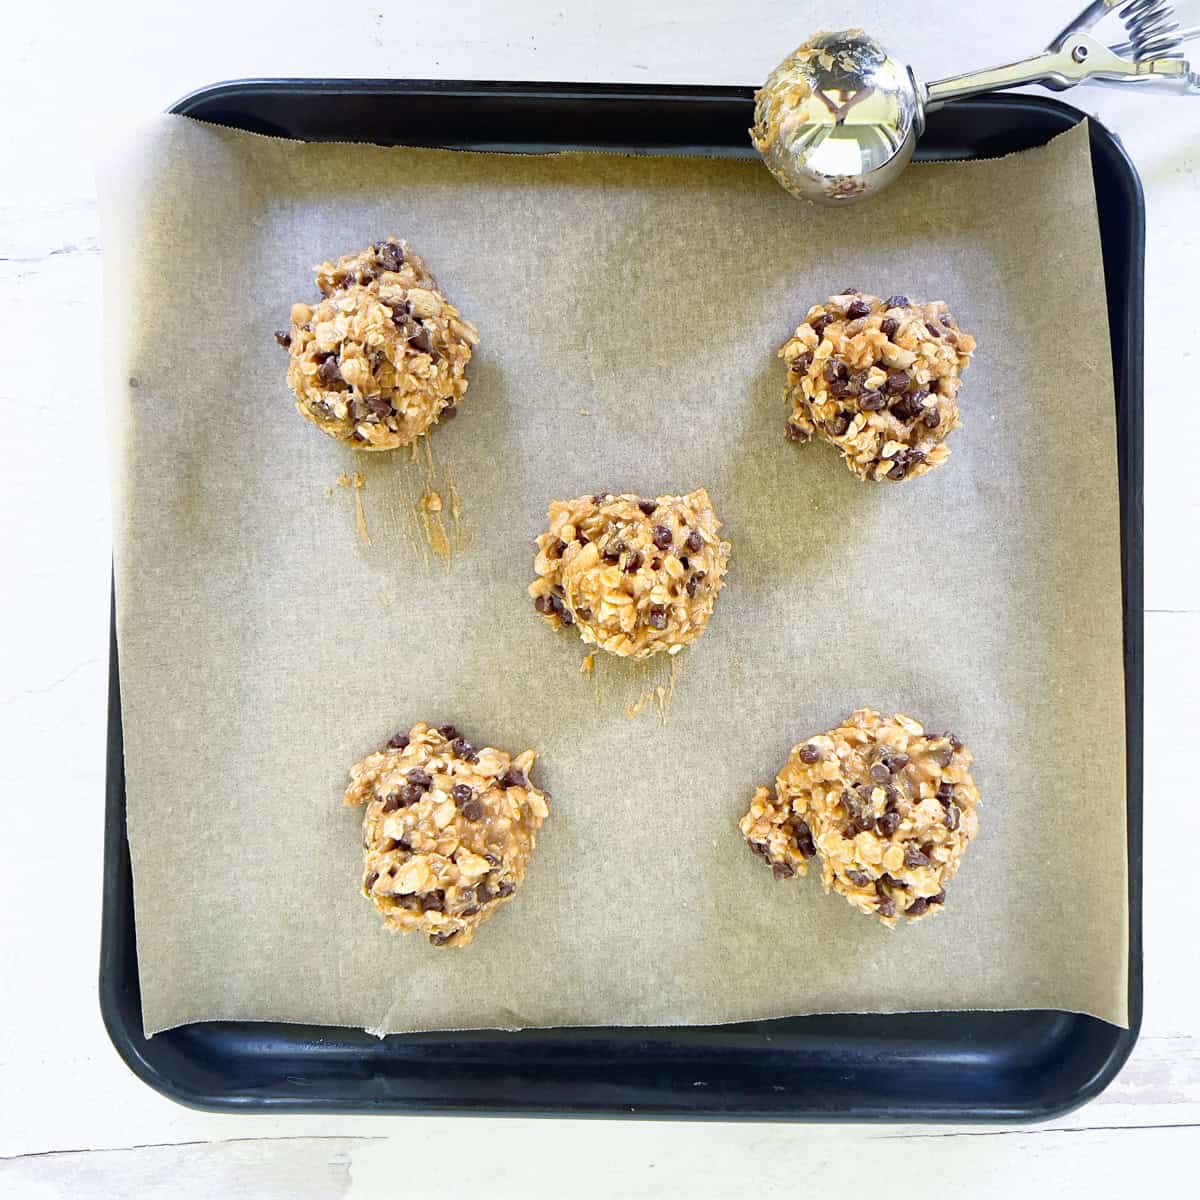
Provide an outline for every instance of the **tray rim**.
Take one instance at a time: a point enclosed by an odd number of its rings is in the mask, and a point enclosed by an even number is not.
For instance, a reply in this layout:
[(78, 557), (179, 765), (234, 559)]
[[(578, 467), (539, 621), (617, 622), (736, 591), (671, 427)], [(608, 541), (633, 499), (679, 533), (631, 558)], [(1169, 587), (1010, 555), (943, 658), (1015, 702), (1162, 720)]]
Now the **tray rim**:
[[(1110, 337), (1122, 347), (1120, 376), (1114, 378), (1117, 408), (1126, 699), (1127, 790), (1127, 865), (1129, 900), (1129, 1027), (1124, 1029), (1097, 1021), (1112, 1033), (1112, 1043), (1087, 1080), (1070, 1093), (1017, 1109), (953, 1107), (944, 1110), (798, 1109), (787, 1111), (730, 1111), (722, 1105), (707, 1109), (599, 1104), (542, 1105), (517, 1102), (491, 1108), (477, 1104), (351, 1103), (274, 1095), (248, 1096), (227, 1090), (197, 1091), (171, 1079), (145, 1048), (155, 1044), (142, 1033), (140, 993), (134, 997), (137, 1021), (132, 1027), (114, 967), (128, 930), (121, 930), (122, 901), (128, 905), (128, 924), (132, 927), (132, 889), (125, 824), (123, 753), (114, 754), (113, 725), (122, 742), (114, 590), (110, 599), (109, 740), (107, 768), (99, 995), (102, 1020), (116, 1051), (132, 1072), (160, 1093), (184, 1105), (208, 1111), (392, 1112), (421, 1114), (532, 1115), (624, 1115), (642, 1119), (681, 1116), (687, 1119), (980, 1121), (1013, 1122), (1045, 1120), (1066, 1113), (1095, 1097), (1115, 1078), (1137, 1043), (1143, 1012), (1142, 896), (1143, 506), (1144, 197), (1138, 173), (1117, 136), (1087, 114), (1056, 99), (1032, 94), (997, 94), (957, 102), (955, 109), (996, 107), (1057, 114), (1072, 125), (1088, 121), (1094, 154), (1098, 146), (1120, 174), (1130, 202), (1124, 248), (1129, 257), (1126, 319)], [(201, 101), (265, 92), (318, 92), (326, 96), (383, 93), (444, 99), (516, 98), (521, 100), (626, 101), (681, 100), (689, 103), (750, 101), (755, 88), (738, 85), (526, 82), (408, 79), (256, 78), (224, 80), (189, 92), (167, 111), (183, 115)], [(268, 1030), (273, 1022), (231, 1022), (224, 1024)], [(1106, 279), (1111, 332), (1114, 294)], [(288, 1026), (344, 1033), (341, 1027)], [(123, 897), (116, 894), (122, 874), (128, 886)], [(1008, 1010), (1047, 1015), (1053, 1010)], [(576, 1035), (604, 1030), (569, 1030)]]

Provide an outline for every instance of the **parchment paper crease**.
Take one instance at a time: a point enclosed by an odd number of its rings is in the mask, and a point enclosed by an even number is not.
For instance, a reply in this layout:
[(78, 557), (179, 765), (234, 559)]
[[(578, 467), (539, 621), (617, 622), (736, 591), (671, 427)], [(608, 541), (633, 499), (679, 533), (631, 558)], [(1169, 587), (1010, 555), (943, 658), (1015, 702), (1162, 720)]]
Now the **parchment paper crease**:
[[(142, 998), (147, 1032), (204, 1019), (278, 1019), (392, 1030), (571, 1024), (704, 1023), (819, 1011), (1053, 1007), (1126, 1022), (1127, 944), (1123, 697), (1113, 397), (1101, 260), (1086, 128), (1004, 161), (913, 168), (879, 203), (828, 213), (791, 201), (753, 161), (591, 156), (522, 157), (287, 143), (159, 116), (128, 132), (101, 165), (123, 723)], [(945, 916), (889, 932), (808, 881), (774, 882), (735, 828), (756, 783), (769, 782), (793, 743), (865, 704), (909, 713), (968, 740), (984, 799), (981, 834), (951, 888)], [(416, 719), (456, 722), (476, 742), (537, 749), (553, 809), (522, 894), (459, 952), (386, 933), (360, 893), (360, 814), (339, 803), (350, 764)], [(322, 436), (294, 414), (273, 329), (286, 327), (290, 302), (315, 296), (311, 265), (391, 233), (409, 238), (483, 337), (459, 420), (436, 431), (429, 461), (358, 454)], [(813, 301), (850, 286), (947, 300), (980, 346), (959, 401), (966, 417), (947, 467), (900, 487), (860, 484), (827, 446), (786, 443), (779, 346)], [(548, 501), (594, 490), (670, 491), (709, 487), (734, 547), (730, 575), (707, 635), (681, 658), (672, 694), (666, 665), (599, 660), (595, 679), (580, 674), (581, 644), (544, 628), (524, 594)], [(462, 498), (449, 566), (429, 552), (413, 506), (429, 482)], [(354, 492), (336, 479), (361, 470), (369, 546), (355, 533)]]

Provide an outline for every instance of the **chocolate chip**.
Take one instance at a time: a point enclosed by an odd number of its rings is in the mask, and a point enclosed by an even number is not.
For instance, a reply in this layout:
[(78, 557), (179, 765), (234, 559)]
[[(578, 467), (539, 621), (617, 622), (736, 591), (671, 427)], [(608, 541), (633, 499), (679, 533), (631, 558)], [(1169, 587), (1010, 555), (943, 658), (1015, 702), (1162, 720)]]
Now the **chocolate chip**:
[(685, 586), (685, 591), (688, 598), (693, 597), (698, 589), (702, 575), (696, 574), (688, 577)]
[(498, 866), (500, 862), (500, 858), (489, 852), (485, 852), (483, 856), (488, 863), (493, 866)]
[(608, 565), (617, 565), (621, 556), (614, 549), (610, 549), (602, 554), (603, 561)]
[(828, 382), (833, 382), (840, 379), (845, 379), (849, 377), (849, 371), (845, 363), (835, 357), (831, 357), (825, 361), (823, 369), (824, 379)]
[(656, 501), (643, 499), (638, 501), (638, 508), (644, 515), (649, 516), (655, 512), (658, 506)]
[(366, 877), (364, 883), (364, 890), (370, 892), (373, 886), (379, 877), (379, 873), (372, 871)]
[(461, 759), (468, 760), (478, 759), (473, 745), (463, 737), (459, 736), (451, 740), (451, 749), (454, 754)]
[(899, 798), (899, 792), (897, 788), (890, 783), (885, 785), (885, 794), (888, 808), (891, 809), (897, 806)]
[(456, 803), (460, 807), (470, 801), (474, 794), (470, 786), (465, 784), (460, 783), (454, 785), (452, 789), (452, 796)]
[[(485, 881), (475, 887), (475, 899), (480, 905), (485, 904), (493, 898), (494, 893)], [(496, 862), (493, 858), (493, 866)]]
[(281, 347), (286, 349), (290, 347), (291, 341), (291, 336), (289, 332), (285, 331), (275, 331), (274, 338)]
[(892, 394), (898, 394), (907, 390), (911, 377), (907, 371), (901, 370), (889, 370), (884, 386), (886, 391)]
[(878, 898), (878, 909), (881, 916), (888, 917), (894, 916), (895, 912), (895, 906), (893, 901), (887, 892), (882, 881), (876, 881), (876, 890)]
[(812, 357), (811, 353), (806, 352), (799, 355), (789, 362), (789, 370), (795, 373), (803, 373), (811, 365)]
[(398, 271), (403, 267), (404, 255), (401, 247), (391, 242), (381, 242), (374, 247), (375, 258), (377, 262), (384, 270), (393, 272)]
[(806, 743), (800, 747), (799, 753), (799, 757), (801, 761), (807, 764), (813, 764), (820, 760), (821, 756), (821, 751), (819, 747), (813, 743)]
[(884, 336), (890, 340), (898, 330), (899, 324), (895, 319), (889, 317), (884, 319), (881, 323), (880, 329)]
[(883, 838), (891, 838), (896, 832), (901, 821), (900, 813), (893, 811), (887, 811), (879, 817), (876, 823), (876, 830)]
[(951, 732), (946, 732), (943, 736), (946, 738), (952, 748), (957, 751), (963, 748), (963, 741)]
[(382, 812), (386, 814), (395, 811), (400, 808), (402, 802), (400, 793), (392, 793), (385, 797), (382, 807)]
[(445, 898), (443, 890), (439, 889), (432, 892), (424, 894), (420, 896), (421, 905), (423, 911), (444, 911), (444, 902)]
[(398, 801), (400, 806), (409, 806), (418, 802), (424, 794), (426, 789), (416, 784), (406, 783), (401, 789), (398, 795)]
[(944, 889), (935, 895), (926, 898), (928, 905), (942, 904), (945, 900), (945, 892)]
[(419, 325), (416, 333), (409, 337), (408, 341), (410, 346), (416, 351), (431, 354), (433, 350), (433, 346), (430, 331), (422, 325)]
[(945, 817), (945, 824), (949, 830), (953, 831), (958, 829), (960, 822), (960, 810), (955, 804), (951, 803), (947, 805)]
[(907, 307), (909, 303), (909, 299), (906, 295), (897, 294), (888, 297), (885, 301), (886, 308)]
[(643, 555), (639, 552), (635, 551), (628, 559), (624, 569), (625, 573), (633, 573), (641, 568), (643, 561)]
[(850, 418), (844, 413), (839, 413), (832, 421), (830, 425), (830, 430), (833, 435), (837, 437), (843, 436), (848, 430), (850, 423)]
[(498, 885), (497, 891), (499, 896), (503, 897), (511, 894), (515, 889), (515, 885), (511, 882), (507, 880), (502, 880)]
[(822, 314), (812, 319), (808, 322), (818, 337), (822, 335), (826, 327), (833, 319), (829, 314)]
[(917, 897), (910, 902), (906, 910), (906, 915), (912, 917), (916, 917), (924, 914), (927, 910), (929, 902), (926, 898), (921, 897)]
[(693, 530), (688, 536), (686, 540), (686, 548), (693, 553), (699, 552), (702, 548), (703, 542), (702, 536), (699, 531)]
[(578, 619), (586, 621), (592, 619), (592, 610), (586, 606), (578, 606), (576, 609), (576, 615)]
[(886, 474), (887, 478), (895, 480), (901, 480), (906, 476), (907, 467), (905, 461), (897, 457)]
[(428, 790), (432, 784), (432, 778), (422, 769), (416, 766), (407, 773), (406, 778), (408, 783), (422, 790)]
[(467, 821), (474, 822), (478, 821), (483, 818), (485, 812), (485, 808), (482, 802), (477, 798), (472, 798), (462, 805), (461, 811), (463, 816)]
[(330, 385), (343, 380), (339, 364), (335, 356), (329, 355), (318, 367), (317, 375), (321, 382)]
[(871, 309), (869, 304), (861, 300), (856, 300), (847, 305), (846, 314), (849, 319), (857, 319), (869, 315)]
[(471, 905), (461, 910), (460, 915), (464, 917), (468, 917), (476, 914), (480, 911), (477, 905)]
[(558, 615), (561, 622), (564, 626), (573, 626), (575, 622), (574, 615), (564, 607), (559, 610)]
[(408, 735), (402, 732), (397, 732), (388, 740), (387, 744), (388, 748), (402, 750), (408, 746), (410, 741)]
[(790, 421), (785, 424), (785, 436), (789, 441), (798, 442), (802, 442), (807, 439), (807, 435), (804, 430), (794, 423)]
[(935, 405), (926, 409), (925, 408), (922, 418), (923, 423), (927, 428), (932, 429), (937, 428), (940, 422), (940, 412), (938, 407)]
[(667, 614), (664, 606), (651, 606), (648, 612), (647, 619), (648, 624), (653, 628), (659, 630), (665, 629), (667, 625)]
[(443, 946), (456, 936), (458, 930), (450, 930), (430, 933), (428, 940), (432, 946)]
[(886, 757), (883, 761), (891, 773), (895, 774), (907, 766), (910, 760), (909, 756), (905, 754), (897, 754)]
[(449, 404), (442, 409), (440, 414), (443, 419), (450, 420), (454, 419), (457, 415), (458, 411), (454, 404)]
[(910, 467), (925, 461), (926, 455), (924, 451), (914, 448), (907, 450), (905, 460), (906, 466)]
[(509, 767), (499, 781), (501, 786), (506, 788), (515, 787), (519, 787), (524, 788), (528, 786), (528, 781), (526, 776), (520, 769), (513, 767)]
[(791, 864), (784, 862), (772, 863), (772, 875), (777, 880), (789, 878), (795, 875), (795, 869)]
[(792, 824), (798, 850), (806, 859), (814, 857), (816, 853), (816, 848), (810, 827), (803, 819), (793, 818)]
[(671, 547), (673, 540), (673, 536), (670, 529), (661, 525), (655, 525), (652, 531), (652, 539), (655, 546), (661, 550), (666, 550)]
[(412, 850), (412, 846), (407, 837), (402, 837), (395, 840), (393, 849), (408, 852)]
[(930, 859), (923, 851), (914, 846), (906, 846), (904, 861), (906, 867), (913, 868), (927, 866), (930, 864)]
[(406, 300), (384, 301), (384, 303), (392, 309), (392, 321), (399, 329), (406, 329), (407, 318), (411, 312), (411, 304)]
[(550, 597), (545, 595), (541, 595), (534, 598), (534, 608), (540, 613), (548, 615), (553, 612), (553, 603)]
[(859, 398), (859, 408), (865, 412), (870, 412), (882, 410), (886, 403), (886, 398), (883, 393), (877, 390), (873, 390), (865, 393)]
[(458, 731), (453, 724), (445, 724), (436, 728), (438, 733), (449, 742), (458, 737)]
[(948, 780), (942, 780), (938, 785), (936, 794), (936, 798), (940, 801), (947, 802), (953, 798), (953, 784)]
[(888, 782), (891, 772), (882, 760), (871, 765), (869, 772), (873, 780), (881, 784)]
[(870, 876), (863, 872), (853, 869), (848, 869), (846, 873), (847, 878), (850, 882), (859, 887), (863, 887), (868, 886), (871, 882)]
[(828, 390), (831, 395), (838, 398), (858, 395), (862, 389), (859, 379), (852, 378), (850, 379), (837, 379), (828, 384)]
[(754, 841), (748, 843), (750, 848), (754, 854), (766, 858), (769, 852), (769, 848), (767, 843)]
[(949, 745), (939, 747), (932, 752), (931, 756), (935, 762), (943, 768), (949, 766), (954, 754), (954, 748)]
[(930, 335), (936, 339), (940, 339), (943, 333), (943, 329), (929, 321), (925, 321), (925, 326)]
[(551, 558), (560, 558), (567, 546), (567, 543), (561, 539), (557, 539), (546, 548), (546, 555)]

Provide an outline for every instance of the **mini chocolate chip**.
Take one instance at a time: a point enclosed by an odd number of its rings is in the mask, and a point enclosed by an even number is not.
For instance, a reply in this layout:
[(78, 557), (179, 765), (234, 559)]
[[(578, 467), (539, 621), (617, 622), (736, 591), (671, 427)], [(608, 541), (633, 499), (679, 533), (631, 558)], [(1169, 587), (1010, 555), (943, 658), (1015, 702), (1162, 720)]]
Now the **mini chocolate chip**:
[(450, 741), (458, 737), (458, 731), (453, 724), (445, 724), (437, 728), (437, 732), (444, 738)]
[(795, 869), (791, 864), (784, 862), (772, 863), (772, 875), (777, 880), (789, 878), (795, 875)]
[(940, 338), (943, 333), (943, 329), (929, 321), (925, 321), (925, 326), (928, 332), (935, 338)]
[(895, 480), (902, 480), (905, 476), (907, 469), (905, 461), (897, 457), (886, 474), (887, 478)]
[(407, 783), (401, 789), (398, 795), (399, 804), (403, 806), (409, 806), (418, 802), (424, 794), (425, 789), (415, 784)]
[(290, 347), (291, 341), (291, 336), (289, 332), (285, 331), (275, 331), (274, 338), (281, 347), (286, 349)]
[(433, 345), (430, 332), (427, 328), (422, 325), (418, 327), (416, 333), (409, 337), (408, 342), (411, 347), (419, 352), (431, 354), (433, 350)]
[(849, 377), (849, 371), (845, 363), (835, 357), (830, 357), (825, 363), (823, 370), (824, 379), (828, 382), (833, 382), (839, 379), (845, 379)]
[(822, 756), (820, 748), (812, 742), (800, 746), (799, 757), (802, 762), (809, 764), (817, 763)]
[(886, 308), (907, 307), (909, 303), (909, 299), (906, 295), (896, 294), (888, 297), (885, 301)]
[(940, 412), (938, 407), (935, 405), (924, 410), (922, 419), (923, 423), (927, 428), (932, 429), (937, 428), (940, 422)]
[(883, 393), (877, 390), (873, 390), (865, 393), (859, 398), (859, 407), (862, 411), (869, 412), (882, 410), (885, 406), (886, 402), (886, 398)]
[(457, 805), (461, 806), (470, 801), (474, 794), (470, 786), (465, 784), (460, 783), (454, 785), (452, 789), (452, 795)]
[(906, 466), (910, 467), (925, 461), (926, 455), (924, 451), (912, 448), (906, 452)]
[(374, 252), (377, 263), (387, 271), (399, 271), (403, 265), (404, 255), (401, 247), (391, 242), (381, 242), (374, 247)]
[(946, 738), (952, 748), (957, 751), (963, 748), (963, 741), (951, 732), (946, 732), (943, 736)]
[(643, 561), (643, 555), (639, 552), (635, 551), (628, 559), (624, 569), (625, 573), (633, 573), (641, 568)]
[(644, 515), (649, 516), (655, 512), (658, 506), (656, 501), (643, 499), (638, 501), (638, 508)]
[(379, 877), (379, 873), (372, 871), (366, 877), (364, 883), (364, 890), (369, 892)]
[(364, 398), (364, 403), (370, 415), (378, 419), (386, 418), (392, 411), (392, 407), (389, 401), (381, 396), (368, 396)]
[(847, 878), (850, 882), (859, 887), (863, 887), (868, 886), (871, 882), (870, 876), (863, 872), (853, 869), (848, 869), (846, 873)]
[(451, 750), (458, 757), (462, 759), (470, 759), (475, 756), (475, 750), (472, 744), (461, 736), (457, 736), (451, 740)]
[(930, 901), (923, 897), (917, 897), (910, 902), (906, 910), (906, 915), (910, 917), (916, 917), (924, 914), (927, 910)]
[(839, 413), (833, 420), (830, 426), (830, 430), (834, 436), (839, 437), (844, 435), (848, 430), (850, 423), (850, 418), (844, 413)]
[(418, 767), (414, 767), (408, 771), (406, 778), (408, 783), (417, 787), (422, 790), (426, 790), (430, 788), (432, 784), (432, 779), (424, 770)]
[(941, 904), (945, 902), (945, 893), (944, 889), (935, 895), (926, 898), (928, 905)]
[(890, 340), (898, 330), (899, 324), (895, 319), (889, 317), (882, 320), (880, 328), (884, 336)]
[(891, 773), (895, 774), (907, 766), (910, 760), (908, 755), (904, 754), (895, 754), (884, 759), (885, 764)]
[(948, 780), (942, 780), (938, 785), (936, 794), (936, 798), (943, 802), (947, 802), (953, 798), (953, 784)]
[(904, 862), (906, 867), (911, 868), (926, 866), (930, 865), (930, 859), (923, 851), (914, 846), (906, 846)]
[(897, 788), (890, 783), (885, 785), (885, 794), (888, 808), (893, 808), (897, 805), (899, 797), (899, 792)]
[(883, 838), (891, 838), (896, 832), (901, 821), (900, 813), (893, 811), (888, 811), (881, 815), (876, 822), (876, 830)]
[(395, 811), (400, 807), (402, 802), (400, 793), (392, 793), (385, 797), (382, 807), (382, 812), (386, 814)]
[(498, 895), (502, 897), (510, 895), (515, 889), (515, 885), (511, 882), (507, 880), (502, 880), (497, 887)]
[(330, 356), (320, 363), (317, 373), (320, 382), (331, 385), (343, 379), (336, 357)]
[(949, 830), (953, 831), (958, 829), (960, 822), (960, 810), (955, 804), (951, 803), (947, 805), (944, 821)]
[(509, 767), (499, 781), (501, 786), (506, 788), (515, 787), (528, 787), (528, 781), (526, 776), (520, 769), (513, 767)]
[(652, 628), (659, 630), (665, 629), (667, 625), (667, 614), (664, 606), (651, 606), (648, 612), (647, 621)]
[(808, 322), (818, 337), (822, 335), (826, 327), (833, 319), (829, 314), (822, 314), (812, 319)]
[(402, 750), (408, 746), (410, 741), (409, 736), (402, 732), (397, 732), (388, 740), (387, 744), (388, 748)]
[(789, 441), (798, 442), (806, 441), (807, 435), (804, 430), (794, 423), (790, 421), (785, 424), (785, 436)]
[(673, 536), (669, 528), (659, 525), (655, 525), (652, 531), (652, 539), (655, 546), (661, 550), (666, 550), (671, 547), (673, 540)]
[(475, 899), (480, 905), (485, 904), (493, 898), (494, 893), (486, 882), (482, 882), (475, 888)]
[(689, 598), (694, 596), (700, 584), (701, 575), (690, 575), (685, 585), (685, 590), (686, 594)]
[(888, 782), (891, 773), (885, 763), (881, 761), (873, 764), (870, 768), (869, 772), (873, 780), (881, 784)]
[(861, 300), (856, 300), (847, 305), (846, 314), (849, 319), (857, 319), (869, 315), (871, 309), (869, 304)]
[(699, 552), (702, 548), (703, 542), (702, 536), (699, 531), (693, 530), (688, 536), (686, 540), (686, 548), (693, 553)]
[(558, 613), (561, 623), (565, 626), (573, 626), (576, 621), (572, 613), (564, 607)]
[(420, 899), (423, 911), (444, 911), (444, 891), (440, 889), (421, 895)]
[(789, 371), (796, 373), (803, 373), (811, 365), (812, 357), (808, 352), (797, 356), (789, 362)]
[(895, 906), (893, 901), (887, 892), (882, 880), (877, 880), (875, 885), (878, 899), (878, 908), (881, 915), (885, 917), (892, 917), (895, 913)]
[(442, 409), (440, 414), (443, 419), (450, 420), (454, 419), (457, 415), (458, 411), (454, 404), (448, 404)]
[(884, 386), (886, 391), (893, 394), (898, 394), (906, 391), (911, 381), (911, 376), (906, 370), (889, 370)]
[(803, 819), (793, 818), (792, 824), (798, 850), (805, 859), (814, 857), (816, 853), (816, 848), (810, 827)]
[(534, 608), (540, 613), (548, 615), (553, 612), (553, 604), (550, 596), (541, 595), (534, 598)]
[(471, 905), (461, 910), (460, 915), (464, 917), (468, 917), (477, 914), (479, 911), (479, 907), (475, 905)]
[(841, 398), (858, 395), (862, 389), (859, 379), (854, 378), (849, 379), (837, 379), (828, 384), (828, 391), (833, 397)]
[(463, 804), (461, 809), (463, 816), (467, 821), (474, 822), (479, 821), (485, 815), (485, 808), (482, 802), (477, 798), (472, 799)]

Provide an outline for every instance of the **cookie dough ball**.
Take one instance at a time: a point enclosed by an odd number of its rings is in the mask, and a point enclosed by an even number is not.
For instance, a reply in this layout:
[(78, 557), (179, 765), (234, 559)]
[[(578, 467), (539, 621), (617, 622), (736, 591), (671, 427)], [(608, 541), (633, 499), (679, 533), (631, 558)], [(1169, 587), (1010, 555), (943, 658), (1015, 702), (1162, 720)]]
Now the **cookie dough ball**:
[(443, 296), (422, 260), (402, 242), (391, 239), (317, 268), (317, 283), (324, 297), (315, 307), (301, 302), (292, 306), (290, 331), (275, 336), (290, 352), (288, 376), (299, 413), (327, 434), (363, 450), (389, 450), (412, 443), (440, 420), (453, 418), (469, 384), (464, 373), (479, 334)]
[(450, 724), (434, 728), (421, 722), (351, 768), (351, 783), (344, 796), (346, 805), (367, 804), (363, 822), (364, 867), (363, 894), (373, 901), (389, 929), (425, 933), (434, 946), (464, 946), (472, 940), (478, 926), (514, 895), (524, 877), (541, 825), (548, 815), (547, 796), (530, 782), (529, 774), (536, 755), (532, 749), (514, 757), (493, 747), (475, 748)]
[(674, 654), (699, 637), (707, 625), (726, 574), (730, 545), (719, 538), (720, 522), (703, 487), (686, 495), (645, 499), (633, 494), (598, 494), (550, 504), (548, 531), (537, 538), (536, 579), (528, 588), (536, 609), (553, 627), (576, 626), (583, 641), (623, 657), (644, 658), (660, 652)]
[(760, 787), (739, 826), (752, 850), (769, 863), (778, 879), (806, 873), (808, 860), (819, 856), (825, 891), (838, 890), (849, 902), (893, 927), (899, 915), (915, 920), (945, 903), (945, 887), (957, 871), (963, 854), (977, 831), (979, 794), (970, 773), (971, 754), (954, 734), (927, 734), (919, 723), (901, 713), (888, 720), (872, 709), (855, 710), (841, 726), (796, 745), (776, 779), (775, 795)]
[(959, 423), (957, 397), (961, 372), (968, 366), (976, 339), (960, 330), (944, 302), (914, 303), (901, 294), (884, 299), (850, 290), (810, 309), (805, 320), (778, 353), (788, 363), (787, 399), (791, 414), (785, 429), (789, 439), (806, 443), (815, 435), (832, 443), (842, 454), (848, 467), (863, 479), (898, 481), (917, 477), (946, 461), (951, 450), (944, 440)]

